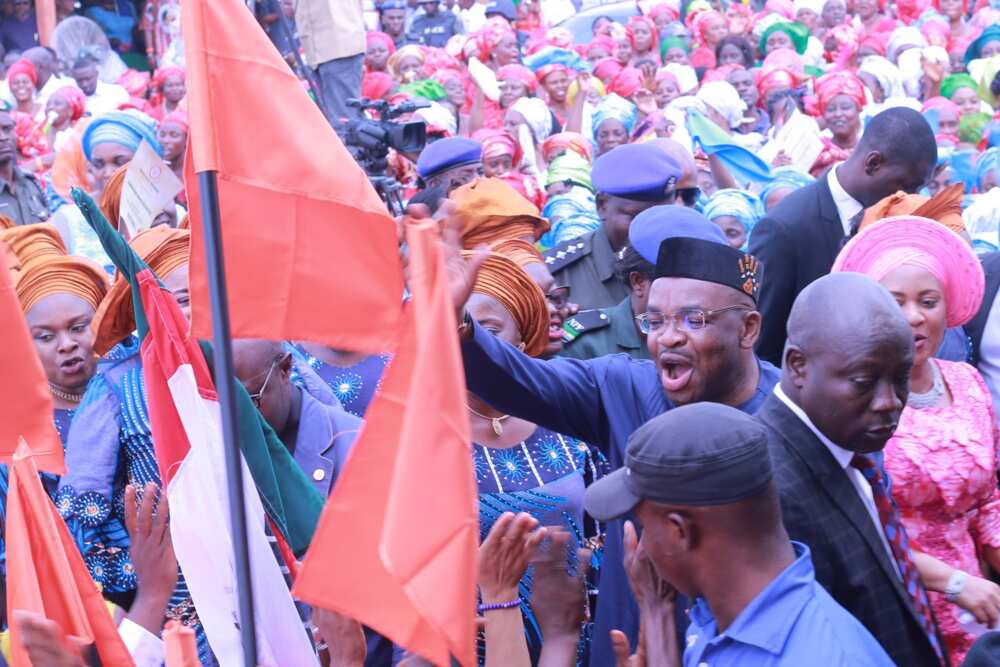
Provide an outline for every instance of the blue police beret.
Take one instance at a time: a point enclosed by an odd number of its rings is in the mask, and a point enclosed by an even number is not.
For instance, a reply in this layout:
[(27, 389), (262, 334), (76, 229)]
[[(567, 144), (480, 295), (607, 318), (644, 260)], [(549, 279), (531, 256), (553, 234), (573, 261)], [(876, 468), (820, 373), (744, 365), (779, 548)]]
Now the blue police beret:
[(597, 158), (592, 169), (592, 182), (596, 192), (636, 201), (653, 202), (663, 202), (682, 175), (682, 169), (675, 160), (659, 147), (646, 143), (641, 144), (628, 144), (617, 147)]
[(633, 220), (629, 228), (629, 243), (644, 259), (652, 264), (656, 264), (661, 244), (668, 238), (684, 237), (716, 242), (725, 245), (729, 245), (719, 226), (707, 220), (704, 216), (693, 209), (675, 205), (662, 205), (652, 207), (638, 214)]
[(509, 21), (516, 21), (516, 9), (512, 0), (491, 0), (486, 4), (485, 11), (485, 15), (488, 16), (495, 14), (501, 15)]
[(377, 8), (379, 11), (383, 11), (393, 9), (407, 9), (406, 0), (384, 0), (378, 3)]
[(482, 158), (482, 146), (479, 142), (462, 137), (448, 137), (429, 144), (421, 153), (417, 161), (417, 170), (420, 177), (425, 179), (444, 171), (458, 167), (481, 162)]

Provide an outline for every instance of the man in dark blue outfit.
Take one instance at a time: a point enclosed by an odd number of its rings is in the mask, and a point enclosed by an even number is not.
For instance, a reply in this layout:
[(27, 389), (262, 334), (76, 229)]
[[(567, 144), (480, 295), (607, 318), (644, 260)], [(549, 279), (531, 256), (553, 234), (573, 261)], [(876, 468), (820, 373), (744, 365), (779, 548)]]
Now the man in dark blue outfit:
[[(706, 401), (722, 403), (752, 414), (762, 404), (779, 378), (777, 368), (756, 358), (752, 349), (760, 331), (761, 317), (755, 308), (762, 269), (754, 258), (728, 246), (713, 223), (685, 224), (683, 237), (667, 238), (677, 210), (671, 206), (654, 206), (634, 219), (629, 235), (639, 254), (655, 257), (656, 272), (646, 312), (638, 317), (653, 360), (634, 360), (624, 353), (585, 361), (562, 358), (543, 361), (529, 357), (477, 326), (459, 306), (460, 331), (468, 388), (500, 410), (598, 446), (616, 469), (622, 466), (627, 439), (640, 425), (677, 405)], [(622, 522), (608, 524), (591, 658), (591, 665), (614, 665), (608, 631), (621, 628), (634, 643), (638, 632), (638, 614), (622, 565)], [(457, 229), (452, 221), (448, 227), (450, 254), (448, 259), (452, 293), (456, 305), (465, 303), (474, 279), (476, 260), (465, 264), (458, 253)]]

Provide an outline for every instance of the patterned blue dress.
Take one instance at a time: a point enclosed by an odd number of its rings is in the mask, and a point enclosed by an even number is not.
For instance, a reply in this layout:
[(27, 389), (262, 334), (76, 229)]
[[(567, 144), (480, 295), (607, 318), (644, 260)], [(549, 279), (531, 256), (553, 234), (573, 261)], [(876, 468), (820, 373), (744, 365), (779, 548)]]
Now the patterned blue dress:
[[(562, 526), (571, 536), (567, 557), (570, 571), (576, 568), (576, 549), (586, 544), (599, 534), (600, 526), (584, 521), (583, 498), (586, 485), (602, 474), (607, 463), (585, 443), (538, 426), (530, 437), (517, 445), (507, 448), (492, 448), (473, 443), (474, 466), (479, 494), (480, 540), (484, 540), (497, 519), (505, 512), (527, 512), (538, 520), (542, 526)], [(533, 664), (537, 662), (541, 650), (542, 636), (530, 605), (532, 573), (530, 568), (520, 582), (520, 594), (527, 641)], [(583, 663), (589, 628), (585, 628), (581, 636), (578, 663)], [(485, 657), (480, 642), (480, 664)], [(595, 556), (591, 566), (596, 566), (600, 559)]]
[[(386, 366), (392, 355), (372, 355), (351, 366), (341, 367), (325, 363), (307, 352), (301, 345), (291, 343), (288, 347), (297, 362), (304, 363), (313, 369), (320, 379), (328, 385), (345, 410), (356, 416), (363, 417), (374, 395), (379, 387)], [(293, 369), (293, 382), (300, 382)]]

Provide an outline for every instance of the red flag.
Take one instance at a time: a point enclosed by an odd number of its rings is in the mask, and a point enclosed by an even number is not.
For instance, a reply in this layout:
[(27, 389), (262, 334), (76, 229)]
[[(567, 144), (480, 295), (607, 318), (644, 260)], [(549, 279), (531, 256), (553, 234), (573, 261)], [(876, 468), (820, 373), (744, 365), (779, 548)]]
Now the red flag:
[(65, 473), (63, 448), (53, 421), (53, 404), (46, 377), (36, 353), (20, 304), (13, 286), (5, 252), (0, 250), (0, 368), (4, 369), (4, 382), (0, 383), (0, 462), (10, 463), (20, 437), (31, 443), (35, 465), (41, 470), (60, 475)]
[[(19, 609), (38, 613), (58, 624), (63, 634), (81, 644), (93, 644), (103, 665), (135, 665), (119, 634), (111, 616), (63, 520), (42, 486), (31, 452), (22, 439), (10, 468), (6, 524), (7, 556), (7, 618), (13, 618), (13, 611)], [(21, 641), (18, 625), (14, 623), (10, 625), (12, 663), (14, 667), (30, 667), (30, 662)]]
[(307, 602), (352, 616), (414, 652), (440, 665), (449, 664), (449, 654), (467, 667), (475, 664), (474, 617), (478, 533), (477, 492), (472, 465), (464, 380), (451, 301), (434, 223), (408, 224), (412, 297), (406, 310), (400, 344), (366, 416), (366, 424), (326, 506), (293, 592)]
[[(233, 338), (308, 339), (343, 349), (378, 352), (392, 347), (400, 316), (403, 284), (394, 223), (362, 171), (241, 0), (182, 0), (191, 154), (194, 172), (217, 171), (224, 257)], [(203, 253), (202, 218), (195, 184), (189, 176), (186, 183), (191, 203), (192, 257), (190, 284), (193, 308), (192, 336), (210, 340), (211, 328), (206, 261)]]

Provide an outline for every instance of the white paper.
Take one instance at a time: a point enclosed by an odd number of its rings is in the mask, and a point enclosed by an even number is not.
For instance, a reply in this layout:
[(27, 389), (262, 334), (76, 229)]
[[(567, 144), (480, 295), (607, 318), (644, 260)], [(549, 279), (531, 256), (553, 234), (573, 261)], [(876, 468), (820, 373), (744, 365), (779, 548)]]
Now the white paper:
[(183, 190), (183, 185), (163, 159), (158, 156), (154, 150), (147, 142), (143, 140), (129, 164), (123, 186), (120, 204), (120, 216), (130, 237), (150, 227), (157, 215), (166, 210), (173, 209), (175, 197)]

